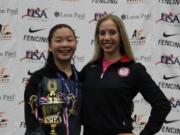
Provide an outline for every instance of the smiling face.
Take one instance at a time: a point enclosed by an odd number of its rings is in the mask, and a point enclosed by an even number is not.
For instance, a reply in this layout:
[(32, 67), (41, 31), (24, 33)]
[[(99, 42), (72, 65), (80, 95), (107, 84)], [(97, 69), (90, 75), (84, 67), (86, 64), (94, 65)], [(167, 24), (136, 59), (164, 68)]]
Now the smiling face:
[(52, 52), (54, 59), (56, 62), (61, 61), (66, 62), (70, 62), (73, 55), (76, 49), (76, 39), (74, 34), (71, 29), (70, 29), (66, 27), (62, 27), (62, 28), (57, 29), (53, 34), (51, 41), (49, 44), (49, 51)]
[(99, 44), (101, 47), (104, 53), (104, 57), (106, 58), (111, 57), (113, 58), (120, 57), (120, 51), (119, 47), (120, 43), (120, 34), (115, 23), (110, 19), (108, 19), (104, 21), (99, 25), (99, 30), (98, 34)]

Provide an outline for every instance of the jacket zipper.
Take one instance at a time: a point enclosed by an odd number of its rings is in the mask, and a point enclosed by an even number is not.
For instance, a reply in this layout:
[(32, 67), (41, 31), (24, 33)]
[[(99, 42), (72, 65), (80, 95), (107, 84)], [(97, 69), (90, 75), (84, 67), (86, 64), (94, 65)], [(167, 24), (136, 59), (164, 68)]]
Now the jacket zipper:
[(102, 79), (104, 75), (104, 73), (101, 73), (100, 78)]

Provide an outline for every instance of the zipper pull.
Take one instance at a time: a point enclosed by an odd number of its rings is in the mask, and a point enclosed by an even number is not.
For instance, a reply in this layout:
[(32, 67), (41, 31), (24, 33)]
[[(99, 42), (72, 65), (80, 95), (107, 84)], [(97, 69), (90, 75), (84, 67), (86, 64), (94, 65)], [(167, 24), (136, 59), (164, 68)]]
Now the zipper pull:
[(104, 73), (101, 73), (100, 78), (102, 79), (104, 75)]

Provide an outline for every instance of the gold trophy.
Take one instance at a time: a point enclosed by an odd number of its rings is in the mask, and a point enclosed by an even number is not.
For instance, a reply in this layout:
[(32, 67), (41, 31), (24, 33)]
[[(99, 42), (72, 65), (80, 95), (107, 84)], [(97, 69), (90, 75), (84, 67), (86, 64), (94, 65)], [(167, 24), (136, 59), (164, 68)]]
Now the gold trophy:
[(49, 80), (47, 84), (48, 86), (49, 94), (47, 96), (47, 102), (43, 103), (40, 105), (42, 109), (43, 118), (42, 122), (45, 124), (50, 125), (51, 128), (50, 135), (57, 135), (56, 131), (55, 129), (57, 125), (61, 124), (62, 120), (62, 118), (61, 117), (63, 112), (60, 111), (62, 111), (64, 107), (63, 106), (65, 102), (63, 100), (57, 93), (57, 82), (54, 80)]
[[(37, 117), (39, 121), (46, 125), (49, 125), (51, 129), (50, 134), (51, 135), (57, 135), (56, 130), (57, 125), (59, 125), (63, 122), (62, 117), (64, 110), (67, 106), (68, 112), (68, 114), (73, 116), (77, 116), (77, 112), (75, 108), (75, 105), (76, 99), (75, 95), (71, 93), (66, 96), (67, 95), (59, 95), (57, 92), (57, 84), (56, 80), (50, 79), (52, 80), (48, 80), (47, 85), (48, 93), (47, 97), (40, 97), (41, 99), (38, 99), (37, 95), (32, 95), (30, 98), (29, 104), (30, 104), (32, 111), (33, 114), (37, 109), (39, 111), (37, 112), (42, 112), (40, 116), (41, 117)], [(38, 100), (40, 101), (43, 100), (39, 105), (37, 104)]]

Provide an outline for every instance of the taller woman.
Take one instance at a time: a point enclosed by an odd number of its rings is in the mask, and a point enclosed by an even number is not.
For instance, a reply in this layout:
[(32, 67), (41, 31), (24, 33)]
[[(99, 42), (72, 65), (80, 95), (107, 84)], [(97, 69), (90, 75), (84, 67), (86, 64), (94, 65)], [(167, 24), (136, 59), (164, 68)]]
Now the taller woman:
[(150, 114), (149, 120), (140, 134), (141, 135), (153, 135), (159, 131), (166, 117), (170, 110), (170, 104), (166, 97), (147, 72), (144, 66), (140, 63), (136, 63), (133, 56), (128, 38), (123, 22), (117, 16), (113, 15), (107, 15), (98, 20), (95, 31), (95, 49), (94, 56), (90, 62), (82, 69), (81, 74), (83, 84), (82, 91), (82, 108), (84, 131), (84, 135), (133, 135), (133, 128), (131, 115), (133, 111), (133, 98), (140, 92), (147, 102), (149, 102), (152, 108)]

